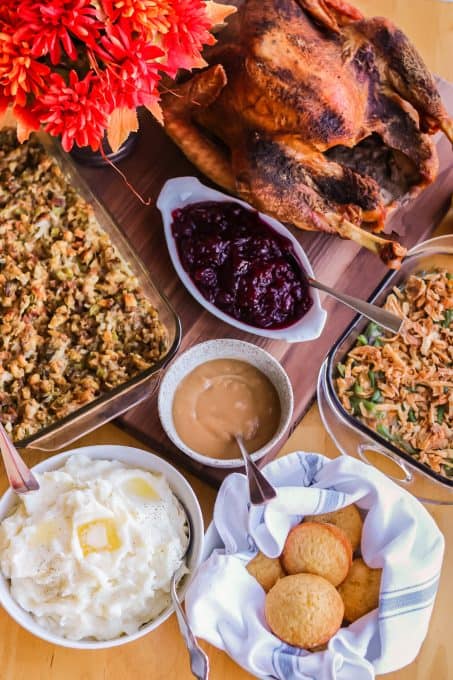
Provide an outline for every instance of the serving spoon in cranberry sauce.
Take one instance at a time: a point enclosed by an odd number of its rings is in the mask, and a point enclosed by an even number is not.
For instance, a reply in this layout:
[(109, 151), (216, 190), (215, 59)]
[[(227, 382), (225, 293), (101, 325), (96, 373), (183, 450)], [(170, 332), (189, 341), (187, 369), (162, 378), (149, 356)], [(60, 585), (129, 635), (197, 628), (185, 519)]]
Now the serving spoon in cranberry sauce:
[(231, 201), (204, 201), (186, 205), (173, 211), (172, 231), (182, 265), (203, 297), (227, 314), (238, 320), (259, 328), (279, 329), (292, 324), (302, 318), (309, 310), (313, 304), (309, 291), (309, 286), (319, 289), (383, 327), (395, 333), (400, 330), (402, 319), (387, 311), (357, 298), (337, 292), (306, 274), (294, 251), (292, 243), (284, 236), (276, 232), (256, 212)]
[(156, 203), (162, 215), (166, 240), (172, 262), (182, 282), (197, 301), (217, 317), (241, 330), (289, 342), (302, 342), (318, 338), (325, 324), (326, 312), (321, 306), (317, 289), (321, 290), (391, 332), (398, 333), (403, 322), (399, 317), (365, 301), (339, 292), (316, 280), (310, 263), (301, 245), (289, 229), (273, 218), (260, 213), (246, 203), (203, 185), (199, 180), (193, 177), (180, 177), (166, 181)]
[(404, 322), (404, 320), (396, 315), (384, 309), (355, 297), (341, 293), (318, 281), (310, 277), (307, 278), (309, 285), (322, 291), (344, 304), (353, 310), (364, 316), (379, 326), (388, 330), (395, 334), (399, 333)]

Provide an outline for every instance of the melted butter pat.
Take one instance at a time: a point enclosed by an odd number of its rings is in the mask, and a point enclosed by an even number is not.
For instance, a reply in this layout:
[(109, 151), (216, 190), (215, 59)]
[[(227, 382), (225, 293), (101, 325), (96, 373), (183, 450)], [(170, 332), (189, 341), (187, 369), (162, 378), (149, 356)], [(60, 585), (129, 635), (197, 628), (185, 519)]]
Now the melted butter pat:
[(116, 550), (122, 545), (116, 529), (114, 521), (110, 519), (98, 519), (79, 526), (77, 530), (80, 545), (82, 549), (84, 556), (94, 552), (112, 552)]
[(160, 496), (154, 488), (154, 487), (141, 477), (135, 477), (126, 481), (123, 487), (125, 492), (130, 495), (137, 497), (144, 500), (156, 501), (160, 500)]

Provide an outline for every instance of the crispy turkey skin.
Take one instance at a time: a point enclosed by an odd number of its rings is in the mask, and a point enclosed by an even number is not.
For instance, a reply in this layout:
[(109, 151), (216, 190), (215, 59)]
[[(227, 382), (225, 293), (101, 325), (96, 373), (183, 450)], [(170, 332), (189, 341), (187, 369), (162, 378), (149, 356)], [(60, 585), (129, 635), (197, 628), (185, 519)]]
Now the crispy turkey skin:
[(397, 242), (379, 234), (389, 213), (406, 196), (414, 196), (435, 179), (439, 163), (431, 135), (441, 128), (453, 142), (453, 124), (443, 106), (433, 78), (407, 37), (386, 18), (365, 19), (357, 9), (340, 0), (246, 0), (221, 36), (221, 42), (207, 54), (209, 66), (162, 96), (165, 129), (188, 157), (211, 179), (270, 215), (303, 229), (336, 233), (357, 242), (378, 254), (389, 267), (398, 267), (406, 250)]

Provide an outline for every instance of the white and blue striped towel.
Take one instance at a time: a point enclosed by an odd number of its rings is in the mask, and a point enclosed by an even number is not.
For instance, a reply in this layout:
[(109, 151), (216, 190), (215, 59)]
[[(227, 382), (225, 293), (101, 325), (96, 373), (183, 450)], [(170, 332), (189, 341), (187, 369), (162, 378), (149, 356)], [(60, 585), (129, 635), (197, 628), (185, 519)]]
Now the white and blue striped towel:
[[(240, 474), (231, 474), (222, 485), (215, 505), (214, 523), (210, 530), (218, 547), (200, 567), (186, 595), (186, 609), (195, 634), (228, 653), (239, 664), (259, 678), (277, 678), (283, 680), (372, 680), (376, 674), (388, 673), (407, 665), (415, 658), (426, 635), (437, 589), (444, 548), (443, 537), (429, 513), (415, 498), (370, 466), (348, 457), (330, 460), (320, 455), (297, 452), (272, 462), (264, 469), (266, 476), (278, 489), (277, 497), (263, 509), (249, 506), (246, 478)], [(383, 569), (379, 607), (335, 635), (324, 652), (312, 653), (284, 644), (269, 631), (264, 618), (264, 591), (245, 569), (245, 565), (259, 549), (272, 558), (280, 554), (289, 529), (300, 521), (304, 515), (328, 512), (355, 502), (366, 514), (361, 547), (363, 558), (370, 567)]]

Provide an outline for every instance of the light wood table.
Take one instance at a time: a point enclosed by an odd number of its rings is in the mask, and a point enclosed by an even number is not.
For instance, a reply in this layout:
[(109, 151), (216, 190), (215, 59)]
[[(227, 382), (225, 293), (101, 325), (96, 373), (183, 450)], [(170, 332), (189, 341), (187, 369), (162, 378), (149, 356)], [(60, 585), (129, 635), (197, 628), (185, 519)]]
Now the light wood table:
[[(96, 651), (83, 651), (60, 648), (39, 640), (18, 626), (4, 611), (0, 609), (0, 680), (189, 680), (193, 677), (189, 670), (188, 655), (173, 616), (154, 632), (137, 641), (118, 648)], [(450, 629), (452, 588), (450, 580), (453, 569), (453, 526), (451, 519), (453, 512), (452, 508), (435, 508), (432, 512), (447, 540), (447, 548), (440, 587), (428, 636), (416, 661), (405, 669), (385, 676), (388, 680), (447, 680), (453, 676), (453, 648)], [(338, 453), (322, 425), (318, 410), (315, 404), (282, 450), (282, 454), (296, 450), (315, 451), (335, 458)], [(226, 654), (202, 642), (210, 657), (212, 680), (246, 680), (252, 677), (233, 662)], [(144, 447), (114, 425), (106, 425), (94, 433), (80, 440), (77, 445), (116, 443)], [(200, 501), (206, 526), (210, 520), (216, 492), (192, 475), (186, 475)], [(3, 472), (0, 481), (2, 491), (7, 487)], [(33, 464), (45, 456), (33, 455)]]
[[(136, 642), (111, 650), (86, 652), (55, 647), (36, 638), (22, 629), (1, 609), (0, 614), (0, 680), (191, 680), (187, 652), (181, 639), (174, 616), (153, 633)], [(417, 45), (432, 70), (453, 82), (453, 4), (436, 0), (362, 0), (355, 3), (368, 14), (377, 14), (390, 17), (405, 30)], [(435, 508), (431, 505), (430, 510), (445, 536), (447, 546), (440, 588), (427, 638), (416, 661), (406, 668), (384, 676), (389, 680), (447, 680), (453, 677), (453, 645), (451, 641), (451, 606), (453, 590), (450, 580), (453, 569), (453, 510), (449, 508)], [(318, 410), (315, 404), (282, 450), (281, 455), (294, 450), (316, 451), (332, 457), (339, 455), (321, 424)], [(210, 655), (212, 680), (245, 680), (251, 677), (224, 654), (208, 645), (204, 645)], [(113, 425), (107, 425), (77, 442), (76, 446), (109, 443), (143, 446)], [(191, 475), (186, 475), (200, 500), (206, 525), (210, 522), (216, 491)], [(33, 453), (28, 455), (28, 462), (33, 465), (46, 456)], [(0, 493), (8, 486), (2, 469), (0, 475)], [(453, 231), (451, 224), (444, 231)]]

